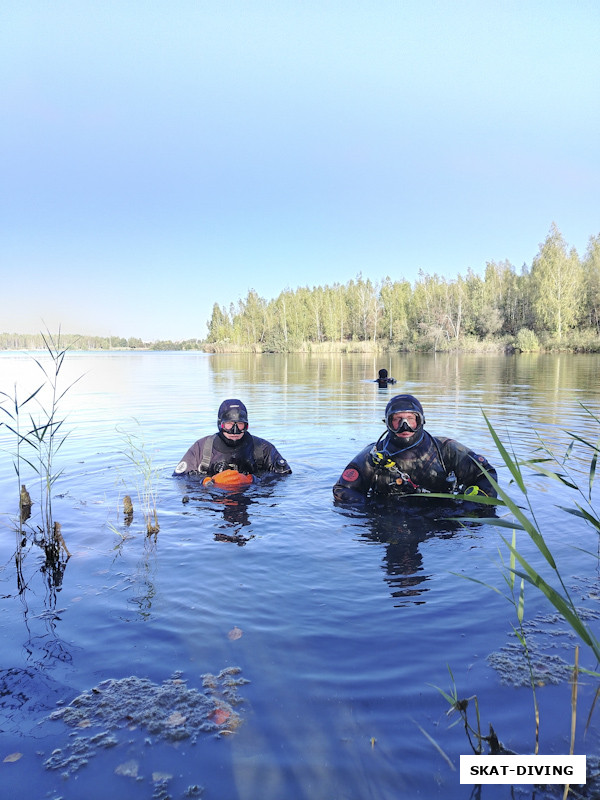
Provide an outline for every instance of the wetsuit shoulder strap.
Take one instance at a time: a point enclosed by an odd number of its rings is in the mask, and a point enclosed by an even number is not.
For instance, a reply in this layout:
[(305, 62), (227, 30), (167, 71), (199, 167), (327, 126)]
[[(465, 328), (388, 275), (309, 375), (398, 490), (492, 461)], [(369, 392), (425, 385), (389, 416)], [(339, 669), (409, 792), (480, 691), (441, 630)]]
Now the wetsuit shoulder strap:
[(264, 469), (265, 463), (263, 455), (263, 440), (256, 437), (252, 437), (253, 441), (253, 455), (257, 470), (258, 469)]
[(206, 437), (203, 446), (201, 460), (199, 467), (199, 472), (207, 472), (210, 464), (214, 441), (217, 434), (213, 434)]
[(447, 470), (442, 454), (440, 444), (437, 438), (433, 436), (431, 436), (431, 438), (435, 446), (441, 463), (444, 471), (448, 474)]

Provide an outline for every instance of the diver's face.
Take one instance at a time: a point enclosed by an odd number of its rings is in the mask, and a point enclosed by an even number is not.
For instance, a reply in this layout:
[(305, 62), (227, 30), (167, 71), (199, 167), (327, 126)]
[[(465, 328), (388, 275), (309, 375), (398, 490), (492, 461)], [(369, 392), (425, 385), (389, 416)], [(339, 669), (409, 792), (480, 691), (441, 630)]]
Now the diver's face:
[(247, 426), (247, 422), (237, 421), (225, 421), (221, 423), (221, 429), (225, 438), (231, 441), (237, 441), (243, 438)]
[[(408, 439), (414, 435), (414, 433), (418, 426), (418, 419), (416, 414), (409, 412), (399, 412), (393, 414), (390, 421), (391, 428), (395, 432), (395, 436), (401, 439)], [(410, 430), (406, 430), (407, 425)]]

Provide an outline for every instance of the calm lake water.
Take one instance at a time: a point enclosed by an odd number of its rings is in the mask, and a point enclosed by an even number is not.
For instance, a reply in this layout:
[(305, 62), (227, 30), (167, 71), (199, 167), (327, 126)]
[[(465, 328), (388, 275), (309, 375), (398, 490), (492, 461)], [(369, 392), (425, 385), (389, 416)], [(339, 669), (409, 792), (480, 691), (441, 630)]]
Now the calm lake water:
[[(61, 400), (60, 413), (70, 434), (56, 458), (63, 471), (55, 486), (53, 510), (71, 555), (61, 575), (44, 570), (43, 551), (29, 539), (21, 550), (23, 584), (20, 590), (15, 565), (18, 488), (10, 454), (15, 444), (0, 427), (0, 796), (73, 800), (204, 797), (208, 800), (395, 800), (399, 798), (457, 798), (562, 797), (562, 786), (546, 792), (527, 787), (459, 785), (459, 755), (473, 752), (438, 688), (451, 692), (451, 670), (460, 698), (477, 696), (484, 733), (491, 723), (504, 746), (518, 753), (533, 753), (535, 729), (531, 688), (516, 685), (525, 673), (514, 635), (515, 610), (503, 596), (463, 576), (506, 590), (497, 552), (509, 530), (473, 521), (464, 526), (435, 515), (349, 511), (333, 506), (331, 487), (351, 457), (381, 434), (384, 405), (395, 392), (410, 392), (421, 398), (431, 434), (450, 435), (490, 458), (506, 488), (511, 483), (482, 416), (484, 410), (506, 445), (520, 457), (531, 458), (541, 439), (562, 454), (569, 440), (565, 429), (596, 442), (600, 428), (580, 404), (600, 415), (600, 357), (587, 355), (416, 357), (206, 355), (197, 353), (72, 353), (65, 362), (62, 387), (83, 376)], [(174, 467), (193, 440), (214, 431), (219, 402), (233, 395), (248, 404), (252, 432), (273, 442), (292, 465), (293, 475), (230, 496), (170, 477)], [(572, 694), (563, 668), (573, 663), (576, 642), (540, 594), (525, 588), (525, 626), (539, 670), (540, 753), (568, 753)], [(527, 477), (532, 505), (567, 585), (599, 636), (598, 535), (579, 519), (558, 509), (572, 501), (573, 492), (540, 476)], [(126, 436), (142, 437), (155, 469), (159, 534), (148, 538), (135, 489), (141, 477), (124, 456)], [(132, 714), (117, 727), (94, 713), (108, 683), (130, 677), (134, 699), (113, 695), (111, 703), (163, 704), (161, 725), (151, 729)], [(39, 370), (29, 353), (1, 353), (0, 389), (24, 398), (39, 384)], [(579, 688), (576, 753), (599, 754), (599, 712), (583, 737), (597, 682), (585, 677)], [(204, 726), (185, 739), (174, 735), (191, 711), (173, 699), (192, 688), (210, 699)], [(86, 691), (91, 699), (75, 726), (54, 713)], [(398, 380), (396, 387), (381, 391), (370, 381), (383, 366)], [(570, 469), (587, 471), (590, 454), (579, 444), (572, 450)], [(36, 479), (25, 470), (25, 481), (35, 503), (30, 524), (35, 531), (40, 499)], [(540, 560), (525, 533), (518, 532), (519, 548), (541, 569)], [(122, 495), (131, 494), (135, 510), (131, 525), (124, 524)], [(594, 669), (590, 655), (582, 649), (580, 663)], [(226, 674), (206, 688), (202, 676)]]

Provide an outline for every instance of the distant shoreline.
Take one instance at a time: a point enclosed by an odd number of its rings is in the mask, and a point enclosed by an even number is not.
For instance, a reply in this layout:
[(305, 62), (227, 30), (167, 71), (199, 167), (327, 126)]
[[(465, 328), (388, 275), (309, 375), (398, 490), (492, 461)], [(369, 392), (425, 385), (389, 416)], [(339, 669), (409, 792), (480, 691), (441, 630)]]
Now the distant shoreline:
[[(522, 353), (600, 353), (600, 337), (590, 332), (573, 332), (559, 340), (549, 337), (541, 340), (534, 336), (524, 337), (502, 338), (479, 340), (474, 337), (467, 337), (441, 342), (436, 346), (431, 343), (392, 343), (383, 341), (338, 341), (290, 343), (280, 349), (266, 346), (259, 342), (251, 344), (235, 344), (228, 342), (208, 342), (196, 340), (176, 342), (170, 340), (143, 343), (139, 346), (109, 345), (108, 338), (61, 334), (61, 346), (71, 352), (114, 353), (199, 352), (207, 354), (393, 354), (426, 354), (439, 353), (508, 355)], [(43, 352), (47, 349), (41, 336), (25, 334), (0, 334), (0, 352), (13, 353)], [(94, 347), (93, 340), (101, 340)], [(18, 346), (9, 346), (11, 342)]]

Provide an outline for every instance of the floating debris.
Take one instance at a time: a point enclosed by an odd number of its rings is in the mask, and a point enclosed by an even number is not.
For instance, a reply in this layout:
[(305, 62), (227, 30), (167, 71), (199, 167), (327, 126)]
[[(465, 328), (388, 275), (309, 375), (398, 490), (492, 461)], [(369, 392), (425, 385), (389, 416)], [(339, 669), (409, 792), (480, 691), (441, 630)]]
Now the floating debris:
[(155, 783), (166, 782), (172, 779), (174, 775), (167, 773), (157, 771), (152, 773), (152, 781)]
[[(92, 736), (78, 736), (63, 749), (55, 749), (44, 765), (49, 769), (61, 769), (65, 775), (71, 774), (85, 764), (96, 752), (98, 748), (114, 746), (119, 743), (112, 732), (124, 729), (130, 731), (141, 727), (152, 736), (146, 739), (146, 744), (152, 744), (152, 737), (174, 743), (185, 739), (195, 744), (200, 734), (231, 735), (241, 723), (240, 715), (233, 708), (241, 702), (237, 689), (248, 681), (240, 676), (241, 671), (237, 666), (223, 669), (218, 675), (207, 674), (203, 676), (203, 691), (189, 687), (179, 672), (160, 685), (136, 676), (104, 681), (73, 699), (70, 704), (51, 713), (49, 719), (61, 721), (77, 730), (90, 726), (102, 726), (103, 731)], [(117, 774), (135, 777), (132, 766), (134, 762), (130, 761), (117, 767)]]

